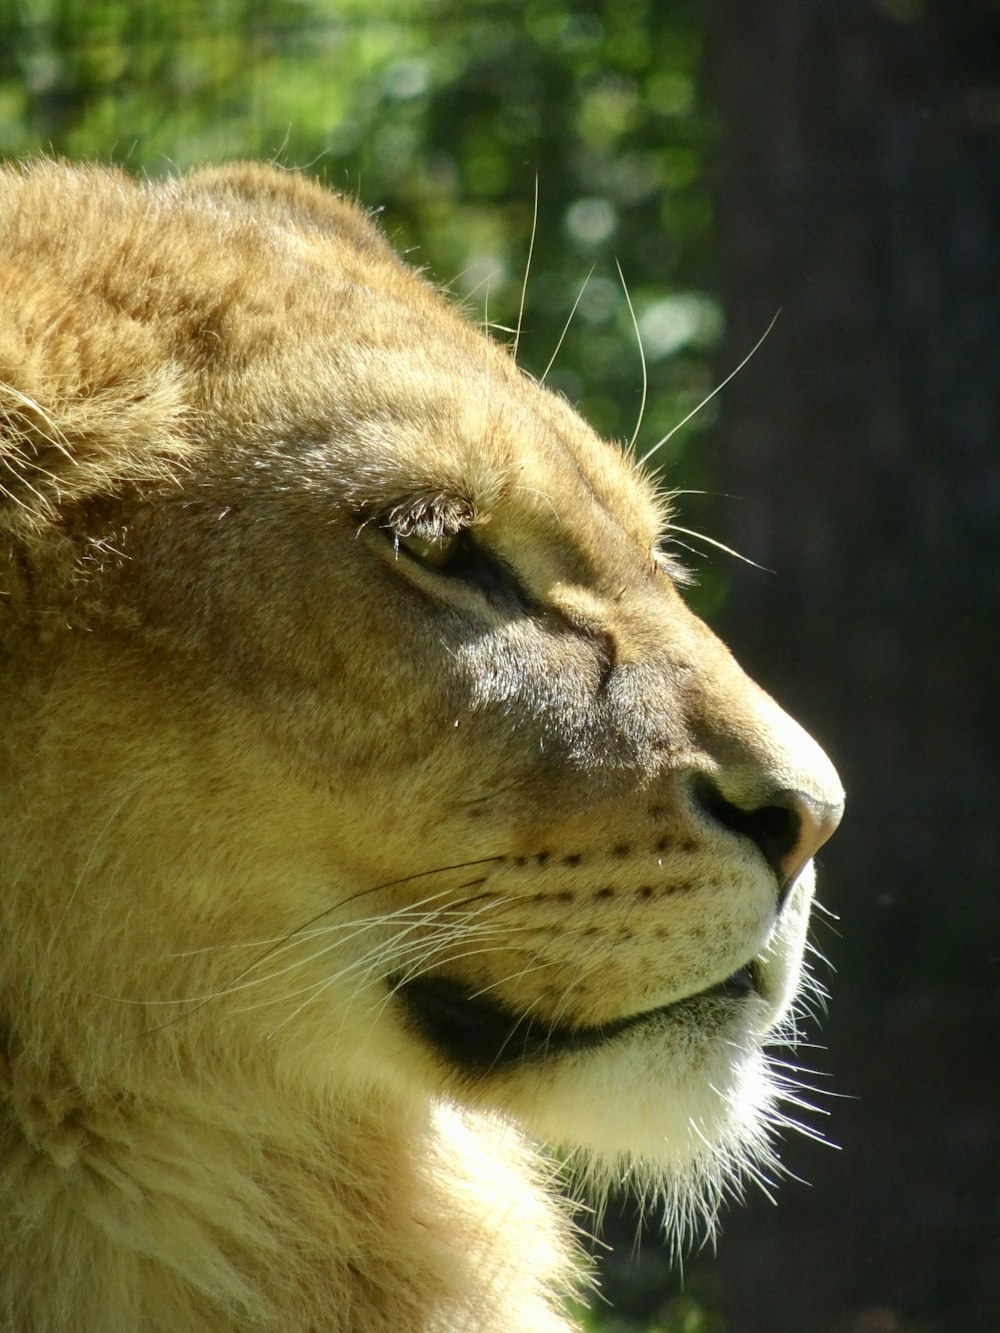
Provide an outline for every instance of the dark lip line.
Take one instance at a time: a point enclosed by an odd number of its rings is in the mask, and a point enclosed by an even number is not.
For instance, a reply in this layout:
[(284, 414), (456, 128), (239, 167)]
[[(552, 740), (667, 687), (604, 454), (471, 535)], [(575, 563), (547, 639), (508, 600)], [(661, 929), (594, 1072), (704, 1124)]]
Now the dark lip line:
[(758, 992), (756, 968), (752, 960), (721, 982), (666, 1005), (591, 1027), (556, 1025), (527, 1016), (494, 999), (476, 993), (465, 984), (443, 976), (422, 976), (408, 980), (402, 977), (390, 978), (390, 985), (403, 1006), (406, 1019), (419, 1035), (461, 1072), (474, 1076), (501, 1073), (518, 1066), (592, 1049), (669, 1012), (707, 998), (726, 998), (739, 1001)]

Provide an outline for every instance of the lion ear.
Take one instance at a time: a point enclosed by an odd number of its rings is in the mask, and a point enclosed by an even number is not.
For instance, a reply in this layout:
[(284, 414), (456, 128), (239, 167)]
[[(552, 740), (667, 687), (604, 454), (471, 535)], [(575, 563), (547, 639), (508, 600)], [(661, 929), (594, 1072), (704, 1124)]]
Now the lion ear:
[(34, 266), (19, 267), (0, 258), (0, 308), (6, 316), (0, 328), (0, 531), (15, 527), (37, 528), (56, 518), (61, 508), (111, 490), (123, 481), (169, 478), (191, 451), (179, 427), (185, 410), (179, 371), (163, 357), (156, 330), (101, 302), (61, 274), (39, 274)]
[(397, 264), (401, 262), (370, 217), (362, 208), (344, 196), (326, 189), (297, 171), (249, 162), (239, 162), (195, 171), (178, 182), (182, 195), (203, 197), (243, 208), (257, 216), (268, 215), (280, 224), (299, 230), (311, 230), (335, 236), (367, 255), (390, 259)]

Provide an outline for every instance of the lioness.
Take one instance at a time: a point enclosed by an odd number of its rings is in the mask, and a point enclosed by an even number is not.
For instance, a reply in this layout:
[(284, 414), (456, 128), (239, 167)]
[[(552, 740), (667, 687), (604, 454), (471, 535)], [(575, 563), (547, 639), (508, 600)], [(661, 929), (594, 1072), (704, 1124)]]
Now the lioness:
[(521, 1134), (581, 1147), (611, 1175), (635, 1166), (681, 1219), (766, 1159), (776, 1093), (762, 1051), (798, 988), (815, 853), (840, 819), (842, 790), (825, 755), (742, 671), (676, 592), (666, 503), (644, 471), (529, 376), (396, 256), (360, 210), (290, 172), (243, 165), (146, 185), (111, 170), (39, 164), (0, 175), (0, 1327), (25, 1333), (567, 1330), (560, 1301), (577, 1268), (571, 1227), (547, 1169)]

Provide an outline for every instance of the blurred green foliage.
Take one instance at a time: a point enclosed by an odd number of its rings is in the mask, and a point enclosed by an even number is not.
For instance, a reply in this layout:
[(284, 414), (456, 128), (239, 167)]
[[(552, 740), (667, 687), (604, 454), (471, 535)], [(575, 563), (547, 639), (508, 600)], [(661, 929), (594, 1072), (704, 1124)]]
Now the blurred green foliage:
[(658, 1301), (654, 1312), (641, 1316), (630, 1316), (615, 1309), (613, 1305), (598, 1298), (589, 1307), (581, 1306), (573, 1311), (585, 1333), (727, 1333), (728, 1325), (716, 1308), (719, 1293), (710, 1273), (696, 1272), (686, 1291), (673, 1293)]
[[(579, 0), (571, 6), (544, 0), (0, 0), (0, 156), (46, 153), (114, 162), (155, 175), (211, 160), (256, 157), (299, 167), (379, 208), (391, 241), (509, 340), (518, 326), (520, 363), (566, 395), (600, 431), (647, 450), (693, 409), (712, 387), (708, 356), (723, 330), (714, 288), (711, 182), (715, 122), (701, 90), (705, 18), (700, 0)], [(678, 1333), (721, 1333), (722, 1325), (693, 1294), (659, 1299), (655, 1318), (625, 1321), (598, 1304), (587, 1326)], [(711, 403), (657, 455), (672, 486), (701, 487), (709, 481), (691, 444), (714, 419)], [(698, 608), (709, 611), (721, 596), (721, 576), (701, 567)], [(649, 377), (646, 408), (637, 428), (644, 382), (637, 327)]]

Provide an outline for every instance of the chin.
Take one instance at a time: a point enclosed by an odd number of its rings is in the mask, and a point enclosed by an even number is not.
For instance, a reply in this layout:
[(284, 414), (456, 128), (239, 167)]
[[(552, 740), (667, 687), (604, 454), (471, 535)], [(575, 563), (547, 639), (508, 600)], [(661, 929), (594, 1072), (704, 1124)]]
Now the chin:
[(724, 1197), (740, 1197), (751, 1180), (767, 1190), (780, 1169), (773, 1143), (783, 1125), (803, 1129), (780, 1109), (783, 1099), (804, 1105), (783, 1067), (773, 1067), (766, 1049), (794, 1040), (799, 995), (819, 988), (804, 970), (802, 960), (812, 889), (812, 867), (807, 868), (763, 948), (728, 978), (666, 1004), (589, 1027), (538, 1021), (447, 981), (425, 979), (401, 988), (410, 1022), (447, 1062), (457, 1100), (514, 1117), (532, 1136), (553, 1144), (593, 1199), (629, 1180), (663, 1209), (667, 1229), (679, 1245), (694, 1231), (712, 1227)]

